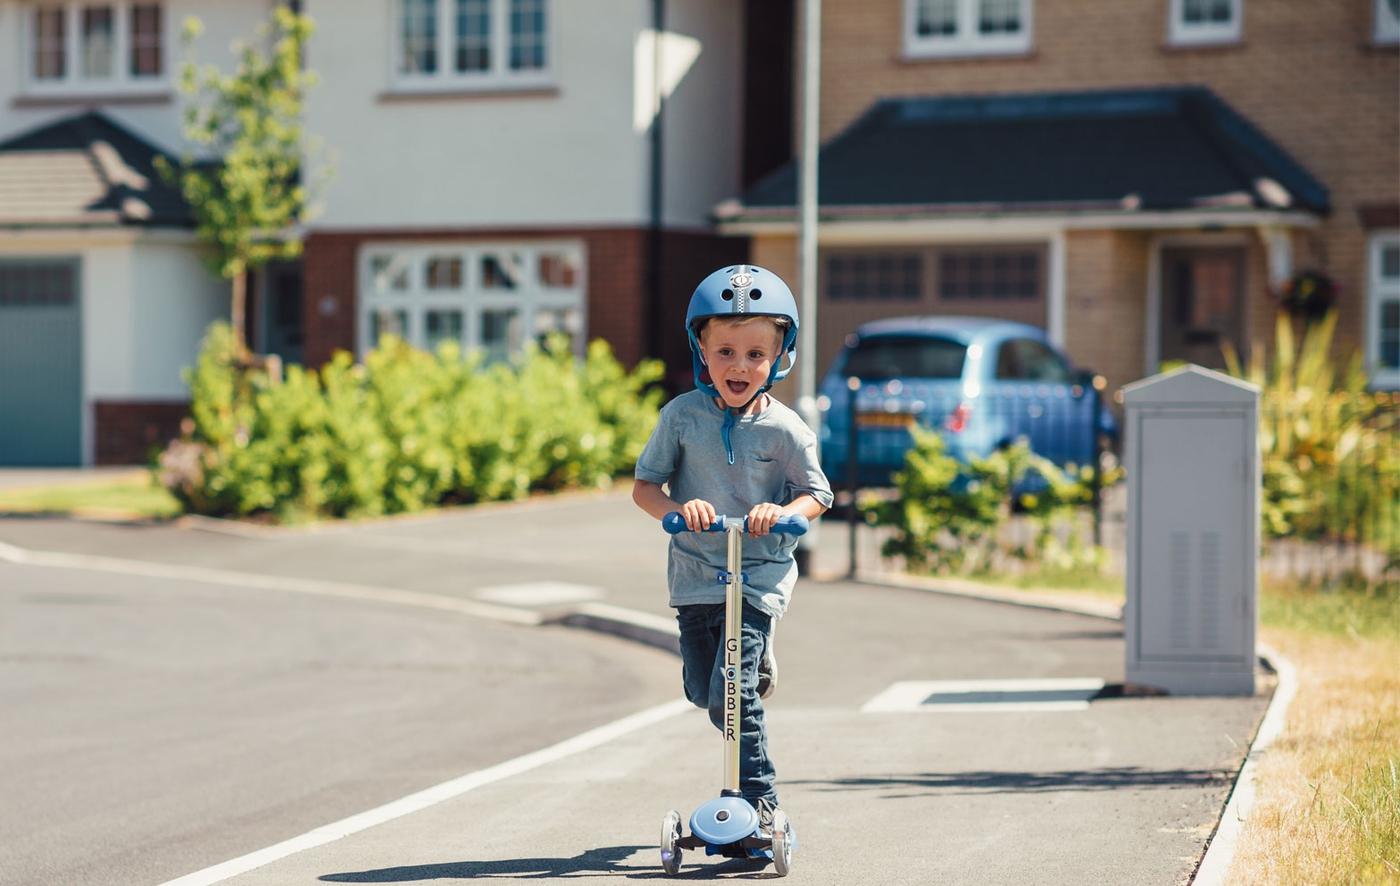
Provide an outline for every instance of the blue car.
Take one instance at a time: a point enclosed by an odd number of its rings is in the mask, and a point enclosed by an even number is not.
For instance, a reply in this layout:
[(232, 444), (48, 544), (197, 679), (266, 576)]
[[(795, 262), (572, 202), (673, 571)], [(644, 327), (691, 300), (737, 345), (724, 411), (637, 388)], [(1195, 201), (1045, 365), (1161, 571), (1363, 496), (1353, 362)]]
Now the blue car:
[(1094, 373), (1077, 368), (1049, 340), (1044, 330), (1028, 324), (978, 317), (919, 316), (866, 322), (850, 334), (819, 386), (821, 462), (833, 483), (847, 483), (851, 414), (850, 378), (859, 379), (855, 400), (859, 484), (890, 485), (892, 474), (902, 468), (906, 451), (912, 447), (914, 425), (940, 431), (949, 454), (965, 462), (1025, 438), (1033, 451), (1059, 465), (1093, 463), (1101, 435), (1117, 440), (1118, 423), (1099, 395)]

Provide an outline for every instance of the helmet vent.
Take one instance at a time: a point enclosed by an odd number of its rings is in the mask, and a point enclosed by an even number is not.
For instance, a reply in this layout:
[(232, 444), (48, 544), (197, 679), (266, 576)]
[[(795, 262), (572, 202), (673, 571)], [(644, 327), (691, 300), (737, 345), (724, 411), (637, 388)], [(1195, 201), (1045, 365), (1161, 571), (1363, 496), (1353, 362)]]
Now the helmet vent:
[(754, 289), (749, 293), (749, 297), (754, 300), (760, 299), (762, 296), (762, 290), (758, 289)]
[(731, 289), (724, 289), (721, 294), (722, 299), (726, 301), (731, 301), (734, 297), (734, 291)]

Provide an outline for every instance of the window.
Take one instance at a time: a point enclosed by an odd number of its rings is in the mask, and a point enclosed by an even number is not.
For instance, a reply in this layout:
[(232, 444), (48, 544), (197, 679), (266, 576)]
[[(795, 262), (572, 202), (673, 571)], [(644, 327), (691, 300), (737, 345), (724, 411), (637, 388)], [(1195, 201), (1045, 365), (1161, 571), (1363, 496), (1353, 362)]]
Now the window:
[(1368, 252), (1368, 288), (1367, 361), (1370, 365), (1372, 386), (1400, 390), (1400, 232), (1372, 236)]
[(923, 269), (922, 257), (918, 254), (881, 254), (833, 254), (826, 261), (826, 292), (828, 297), (835, 300), (917, 300), (921, 297)]
[(551, 48), (548, 0), (397, 0), (394, 70), (394, 83), (401, 88), (435, 90), (525, 88), (544, 86), (551, 82)]
[(1176, 45), (1194, 45), (1232, 43), (1242, 40), (1243, 0), (1170, 0), (1168, 34), (1170, 43)]
[(70, 306), (74, 303), (76, 292), (76, 265), (69, 263), (55, 263), (2, 262), (0, 266), (0, 307)]
[(36, 3), (25, 7), (24, 44), (24, 86), (28, 93), (49, 94), (100, 91), (127, 92), (166, 87), (166, 18), (162, 3), (117, 2), (107, 3), (68, 2), (64, 3)]
[(1031, 45), (1031, 16), (1033, 0), (905, 0), (905, 55), (918, 58), (952, 56), (1019, 54), (1029, 52)]
[(432, 351), (449, 339), (459, 342), (463, 349), (480, 351), (488, 362), (502, 362), (520, 354), (528, 341), (542, 344), (555, 332), (568, 337), (575, 352), (582, 354), (584, 325), (585, 292), (582, 247), (576, 244), (459, 244), (424, 246), (371, 246), (362, 254), (359, 308), (360, 351), (368, 351), (385, 334), (394, 334), (416, 346)]
[(1042, 342), (1032, 339), (1014, 339), (1003, 343), (998, 354), (996, 376), (997, 380), (1024, 380), (1060, 384), (1069, 383), (1072, 379), (1070, 369), (1056, 353)]
[(1375, 43), (1391, 45), (1400, 43), (1400, 0), (1374, 0), (1374, 18), (1373, 39)]
[(843, 374), (871, 381), (900, 378), (958, 379), (962, 375), (967, 348), (964, 344), (944, 338), (919, 336), (879, 336), (861, 339), (849, 353)]
[(940, 299), (947, 301), (964, 300), (1033, 300), (1040, 297), (1042, 272), (1039, 252), (1030, 250), (970, 250), (966, 251), (947, 251), (940, 254), (938, 268), (938, 291)]

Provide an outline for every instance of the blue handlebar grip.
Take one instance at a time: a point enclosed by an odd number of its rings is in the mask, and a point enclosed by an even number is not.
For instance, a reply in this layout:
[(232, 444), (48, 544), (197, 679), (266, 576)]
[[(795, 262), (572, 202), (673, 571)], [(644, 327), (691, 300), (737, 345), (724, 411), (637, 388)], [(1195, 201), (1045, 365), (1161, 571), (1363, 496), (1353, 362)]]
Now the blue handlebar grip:
[[(810, 524), (807, 518), (799, 513), (780, 517), (770, 531), (776, 533), (797, 536), (805, 534), (809, 529)], [(663, 528), (669, 535), (689, 531), (684, 518), (679, 512), (673, 512), (666, 515), (662, 521)], [(717, 516), (707, 531), (712, 532), (720, 532), (725, 531), (728, 521), (743, 521), (746, 527), (747, 517), (735, 517)]]

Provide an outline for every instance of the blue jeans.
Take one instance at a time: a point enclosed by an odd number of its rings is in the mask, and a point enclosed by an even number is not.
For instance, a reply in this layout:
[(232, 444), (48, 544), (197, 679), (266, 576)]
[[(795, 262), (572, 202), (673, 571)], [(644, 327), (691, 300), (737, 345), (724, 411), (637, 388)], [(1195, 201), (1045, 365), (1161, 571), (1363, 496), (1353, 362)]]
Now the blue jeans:
[[(742, 610), (740, 688), (741, 717), (740, 726), (740, 789), (747, 800), (755, 805), (760, 797), (777, 804), (775, 769), (769, 758), (763, 705), (757, 694), (757, 668), (769, 642), (772, 619), (745, 600)], [(724, 648), (725, 604), (698, 604), (677, 607), (685, 696), (695, 706), (708, 710), (712, 723), (722, 731), (725, 711)]]

